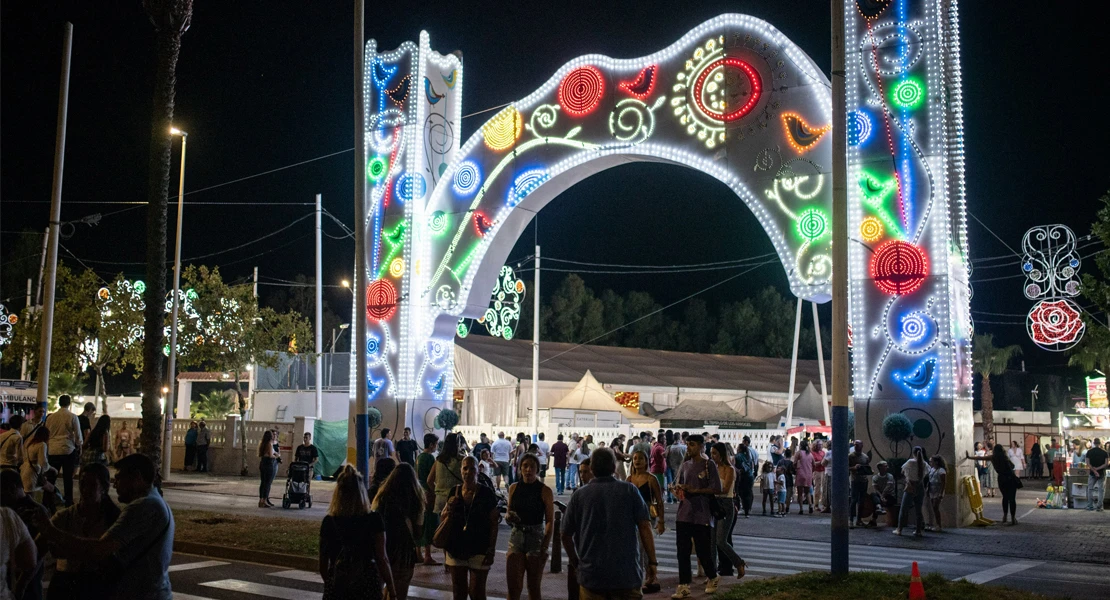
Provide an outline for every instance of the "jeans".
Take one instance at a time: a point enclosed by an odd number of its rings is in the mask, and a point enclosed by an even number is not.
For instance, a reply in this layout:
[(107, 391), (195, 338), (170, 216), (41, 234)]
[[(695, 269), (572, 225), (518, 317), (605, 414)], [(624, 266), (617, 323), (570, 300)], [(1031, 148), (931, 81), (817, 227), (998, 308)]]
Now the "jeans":
[(924, 528), (923, 505), (925, 494), (923, 486), (919, 486), (920, 489), (914, 493), (906, 491), (903, 495), (901, 507), (899, 514), (897, 529), (901, 529), (905, 525), (908, 517), (908, 508), (912, 505), (915, 511), (915, 517), (916, 521), (915, 534), (921, 534)]
[(693, 581), (690, 560), (691, 551), (695, 549), (700, 564), (706, 576), (710, 579), (717, 577), (717, 571), (714, 558), (713, 544), (711, 540), (712, 533), (710, 525), (699, 525), (681, 521), (676, 523), (677, 558), (679, 570), (679, 584), (689, 584)]
[(209, 445), (196, 445), (196, 452), (197, 472), (208, 472), (208, 453)]
[(740, 494), (741, 508), (746, 516), (750, 513), (753, 502), (753, 489), (754, 481), (752, 476), (745, 471), (741, 470), (739, 475), (740, 479)]
[(69, 506), (73, 504), (73, 482), (74, 470), (79, 458), (79, 450), (74, 450), (71, 454), (58, 456), (48, 455), (47, 459), (50, 466), (56, 469), (60, 474), (63, 480), (65, 504)]
[(724, 509), (726, 516), (717, 520), (714, 529), (715, 553), (718, 566), (718, 572), (726, 574), (733, 574), (735, 567), (741, 563), (741, 559), (732, 544), (732, 530), (736, 520), (735, 506), (732, 498), (723, 498), (719, 497), (714, 500)]
[(861, 520), (858, 513), (862, 508), (860, 500), (867, 490), (867, 480), (859, 481), (853, 479), (851, 482), (851, 490), (849, 512), (849, 522)]
[(566, 479), (566, 487), (572, 490), (576, 489), (578, 486), (578, 476), (579, 464), (569, 464), (567, 468)]
[(668, 503), (672, 503), (676, 500), (669, 488), (671, 484), (673, 484), (675, 480), (675, 472), (669, 465), (665, 472), (665, 478), (666, 486), (663, 488), (666, 494), (666, 500)]
[(556, 492), (560, 495), (564, 493), (566, 477), (566, 467), (555, 467), (555, 480)]
[(259, 498), (264, 500), (269, 498), (271, 486), (276, 474), (277, 467), (276, 460), (272, 458), (261, 458), (259, 465), (260, 479)]
[(1096, 509), (1100, 511), (1103, 510), (1104, 503), (1105, 481), (1105, 476), (1097, 478), (1090, 475), (1088, 477), (1087, 500), (1087, 507)]

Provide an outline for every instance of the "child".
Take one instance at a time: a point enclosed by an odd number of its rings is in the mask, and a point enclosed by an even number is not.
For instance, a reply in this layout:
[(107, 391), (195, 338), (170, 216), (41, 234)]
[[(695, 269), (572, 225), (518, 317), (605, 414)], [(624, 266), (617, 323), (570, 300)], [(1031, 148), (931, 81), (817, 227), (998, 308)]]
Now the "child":
[(928, 497), (930, 504), (928, 512), (933, 525), (927, 528), (932, 531), (942, 532), (940, 505), (945, 493), (946, 479), (946, 463), (942, 456), (936, 455), (930, 459), (931, 470), (928, 475)]
[(796, 467), (793, 461), (793, 457), (794, 451), (790, 449), (785, 449), (783, 456), (783, 460), (779, 463), (783, 468), (783, 472), (785, 476), (787, 497), (786, 502), (787, 506), (791, 503), (794, 492), (794, 479), (796, 472)]
[(869, 527), (877, 526), (877, 516), (880, 514), (885, 514), (884, 506), (889, 506), (893, 505), (895, 489), (895, 484), (893, 476), (889, 472), (889, 464), (885, 461), (881, 461), (876, 466), (879, 472), (871, 477), (869, 492), (874, 504), (875, 508), (870, 521), (866, 524)]
[(773, 515), (776, 509), (774, 492), (775, 488), (773, 466), (772, 461), (765, 461), (762, 466), (760, 478), (760, 487), (762, 495), (762, 501), (763, 515), (767, 517), (767, 505), (769, 501)]
[[(777, 516), (781, 517), (785, 516), (786, 511), (787, 487), (786, 478), (781, 461), (779, 466), (776, 468), (775, 473), (774, 487), (778, 505)], [(787, 459), (784, 454), (784, 461)]]

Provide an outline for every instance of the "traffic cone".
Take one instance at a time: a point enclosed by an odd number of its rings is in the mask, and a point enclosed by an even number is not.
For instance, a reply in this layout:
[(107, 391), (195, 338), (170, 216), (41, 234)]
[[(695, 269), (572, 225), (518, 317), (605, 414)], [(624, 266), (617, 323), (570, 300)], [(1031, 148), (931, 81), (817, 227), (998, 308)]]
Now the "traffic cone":
[(912, 564), (911, 580), (908, 597), (908, 600), (925, 600), (926, 597), (917, 562), (915, 560)]

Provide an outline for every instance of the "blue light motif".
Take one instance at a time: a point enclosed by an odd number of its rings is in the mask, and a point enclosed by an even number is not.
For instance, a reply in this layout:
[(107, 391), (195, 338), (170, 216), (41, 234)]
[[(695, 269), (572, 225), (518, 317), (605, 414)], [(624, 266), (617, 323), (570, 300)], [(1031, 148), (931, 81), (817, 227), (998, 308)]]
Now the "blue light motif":
[(517, 206), (521, 201), (548, 180), (549, 176), (545, 170), (541, 168), (526, 171), (517, 176), (507, 195), (506, 201), (508, 206), (513, 207)]
[(395, 188), (397, 197), (403, 202), (407, 202), (415, 198), (422, 198), (426, 192), (426, 182), (422, 174), (406, 172), (399, 177)]
[(479, 189), (482, 179), (481, 170), (475, 162), (468, 160), (462, 162), (457, 168), (454, 174), (453, 181), (453, 188), (457, 195), (461, 197), (467, 197), (472, 195)]
[(850, 145), (857, 147), (867, 142), (871, 136), (873, 125), (871, 117), (868, 113), (862, 110), (853, 110), (849, 112), (848, 119), (847, 137)]
[(936, 374), (937, 359), (934, 357), (929, 357), (920, 362), (915, 368), (912, 373), (908, 374), (897, 372), (892, 372), (892, 378), (903, 386), (911, 395), (924, 398), (929, 397), (937, 379)]

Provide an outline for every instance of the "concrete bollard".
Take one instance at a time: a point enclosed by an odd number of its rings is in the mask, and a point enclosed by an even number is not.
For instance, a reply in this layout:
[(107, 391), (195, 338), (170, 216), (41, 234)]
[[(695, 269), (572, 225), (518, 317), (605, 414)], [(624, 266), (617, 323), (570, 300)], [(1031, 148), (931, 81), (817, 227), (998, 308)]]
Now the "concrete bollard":
[(562, 510), (556, 510), (554, 516), (551, 558), (551, 573), (561, 573), (561, 530)]

